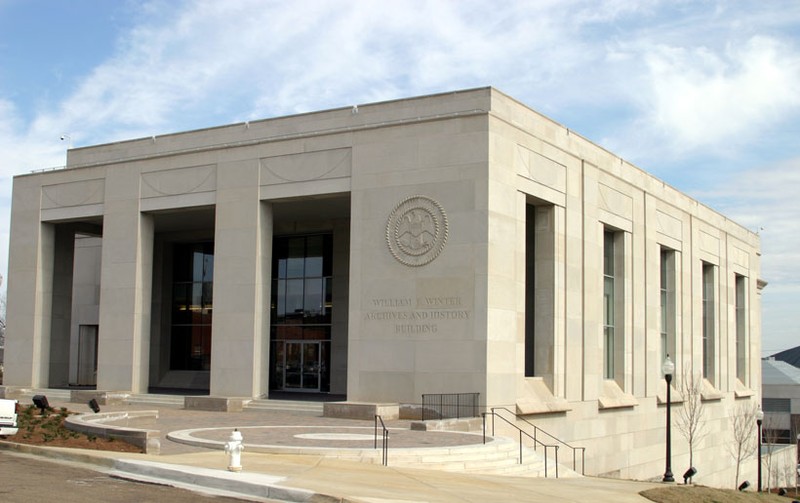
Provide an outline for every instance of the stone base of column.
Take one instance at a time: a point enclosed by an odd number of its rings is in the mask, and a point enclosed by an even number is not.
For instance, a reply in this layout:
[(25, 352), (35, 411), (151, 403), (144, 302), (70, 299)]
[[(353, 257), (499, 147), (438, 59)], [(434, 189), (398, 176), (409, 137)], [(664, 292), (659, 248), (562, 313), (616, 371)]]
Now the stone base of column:
[(208, 396), (186, 396), (184, 399), (184, 408), (188, 410), (196, 410), (222, 412), (241, 412), (246, 404), (253, 400), (250, 398), (236, 398)]
[(379, 415), (385, 420), (392, 420), (399, 419), (399, 404), (395, 403), (379, 403), (357, 402), (324, 402), (323, 407), (323, 417), (329, 417), (351, 419), (373, 420), (375, 415)]
[(121, 405), (126, 404), (131, 394), (130, 392), (118, 391), (88, 390), (72, 390), (70, 393), (70, 402), (75, 403), (87, 403), (92, 399), (96, 400), (98, 405)]

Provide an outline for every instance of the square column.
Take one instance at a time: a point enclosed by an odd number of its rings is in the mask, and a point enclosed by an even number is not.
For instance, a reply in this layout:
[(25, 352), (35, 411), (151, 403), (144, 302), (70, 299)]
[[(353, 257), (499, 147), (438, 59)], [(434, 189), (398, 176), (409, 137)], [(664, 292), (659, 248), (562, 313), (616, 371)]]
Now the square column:
[(14, 386), (47, 387), (49, 380), (50, 335), (52, 308), (53, 263), (55, 248), (55, 228), (53, 224), (42, 223), (40, 219), (41, 184), (33, 178), (17, 178), (14, 183), (9, 251), (8, 291), (6, 339), (4, 370), (4, 384)]
[(215, 219), (214, 272), (214, 297), (212, 331), (210, 394), (215, 397), (258, 397), (268, 393), (269, 363), (269, 307), (272, 236), (272, 207), (259, 201), (259, 166), (257, 160), (220, 164), (218, 172)]
[(98, 370), (97, 389), (146, 393), (148, 384), (154, 227), (152, 216), (140, 212), (139, 199), (139, 175), (137, 171), (120, 169), (109, 172), (106, 181), (106, 194), (103, 233), (98, 339)]

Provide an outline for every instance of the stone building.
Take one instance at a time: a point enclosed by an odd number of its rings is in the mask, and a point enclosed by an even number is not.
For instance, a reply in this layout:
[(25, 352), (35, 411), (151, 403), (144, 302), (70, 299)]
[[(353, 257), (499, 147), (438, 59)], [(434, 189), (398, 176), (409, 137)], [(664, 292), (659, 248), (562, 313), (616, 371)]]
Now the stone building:
[[(760, 297), (758, 236), (615, 155), (490, 87), (265, 120), (69, 150), (67, 168), (17, 176), (14, 180), (10, 249), (6, 385), (13, 387), (93, 386), (99, 392), (206, 394), (211, 397), (265, 397), (272, 391), (331, 393), (351, 402), (419, 403), (423, 394), (476, 392), (483, 407), (508, 407), (565, 441), (586, 447), (586, 473), (645, 479), (664, 472), (665, 383), (660, 368), (668, 353), (681, 372), (702, 376), (708, 434), (694, 451), (699, 483), (732, 485), (734, 464), (724, 447), (729, 441), (728, 415), (735, 404), (760, 399)], [(673, 467), (681, 474), (689, 462), (685, 442), (673, 432)]]

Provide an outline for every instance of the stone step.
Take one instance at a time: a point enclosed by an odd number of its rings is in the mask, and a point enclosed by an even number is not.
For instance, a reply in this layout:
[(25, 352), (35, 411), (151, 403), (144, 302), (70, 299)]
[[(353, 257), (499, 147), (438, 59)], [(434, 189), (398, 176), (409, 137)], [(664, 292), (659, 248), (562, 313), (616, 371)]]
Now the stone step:
[(152, 394), (138, 394), (136, 395), (131, 395), (127, 398), (127, 402), (133, 404), (148, 404), (166, 405), (178, 407), (183, 407), (184, 403), (184, 395)]
[(254, 399), (245, 405), (245, 409), (262, 410), (277, 410), (294, 411), (313, 412), (322, 414), (323, 410), (323, 402), (292, 400)]
[[(527, 447), (523, 448), (523, 462), (519, 463), (519, 445), (511, 439), (497, 436), (493, 441), (484, 444), (446, 449), (441, 449), (431, 452), (421, 449), (395, 450), (389, 449), (389, 461), (391, 466), (404, 466), (447, 471), (533, 477), (545, 477), (545, 462), (543, 454)], [(555, 477), (555, 460), (547, 459), (547, 476)], [(560, 476), (578, 476), (573, 472), (561, 464), (558, 470)]]

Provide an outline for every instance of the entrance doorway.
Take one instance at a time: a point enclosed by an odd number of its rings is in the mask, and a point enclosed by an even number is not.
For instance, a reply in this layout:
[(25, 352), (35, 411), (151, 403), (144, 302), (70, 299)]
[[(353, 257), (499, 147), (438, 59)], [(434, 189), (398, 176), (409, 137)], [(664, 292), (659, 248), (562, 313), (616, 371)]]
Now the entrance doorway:
[(329, 354), (329, 341), (321, 340), (284, 340), (272, 342), (272, 359), (274, 363), (271, 382), (272, 389), (280, 391), (309, 392), (328, 392), (330, 387), (330, 378), (328, 370)]
[(78, 365), (77, 380), (76, 384), (79, 386), (96, 386), (97, 372), (97, 363), (98, 325), (79, 325), (78, 353)]
[(289, 390), (320, 391), (321, 372), (320, 347), (320, 342), (304, 342), (285, 342), (285, 349), (284, 378), (284, 389)]

